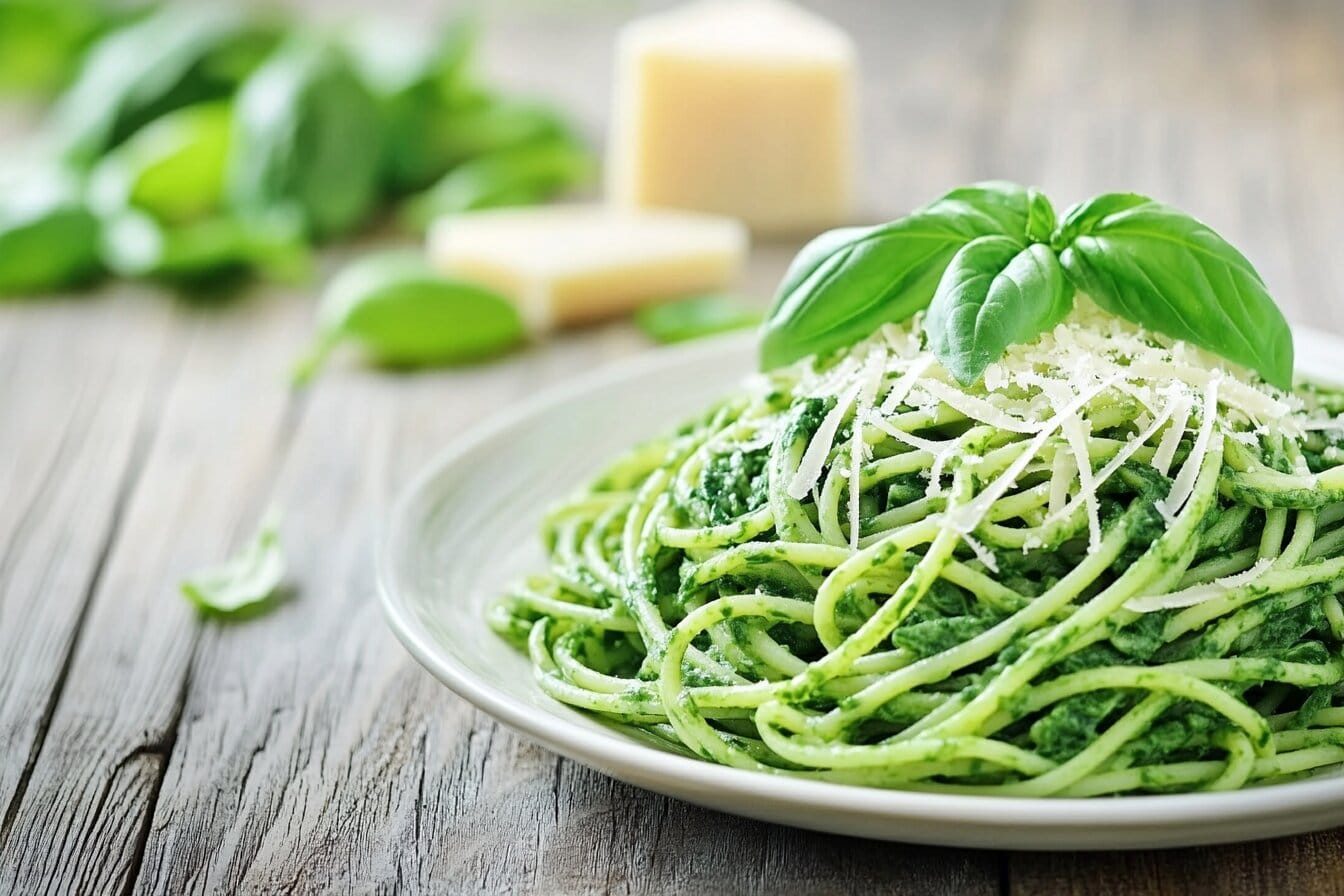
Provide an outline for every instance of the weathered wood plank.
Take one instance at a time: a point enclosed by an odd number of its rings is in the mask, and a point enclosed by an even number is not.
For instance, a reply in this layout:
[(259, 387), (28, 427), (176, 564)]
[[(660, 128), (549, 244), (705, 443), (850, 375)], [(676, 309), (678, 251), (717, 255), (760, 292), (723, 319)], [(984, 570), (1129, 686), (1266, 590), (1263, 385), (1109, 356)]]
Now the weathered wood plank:
[(1193, 893), (1202, 896), (1242, 896), (1246, 894), (1293, 894), (1297, 896), (1336, 896), (1344, 892), (1344, 878), (1339, 873), (1340, 857), (1344, 852), (1344, 833), (1335, 831), (1291, 838), (1210, 848), (1126, 853), (1016, 855), (1012, 860), (1011, 893), (1026, 896), (1095, 896), (1099, 893), (1122, 893), (1128, 896), (1176, 896)]
[[(109, 540), (117, 528), (127, 483), (135, 478), (144, 454), (145, 436), (155, 417), (158, 383), (173, 365), (162, 317), (150, 305), (121, 295), (93, 304), (82, 298), (0, 307), (0, 756), (0, 826), (11, 821), (52, 714), (90, 592), (100, 575)], [(106, 336), (112, 329), (135, 334), (134, 350)]]
[[(203, 634), (178, 740), (150, 836), (140, 887), (145, 891), (176, 892), (282, 888), (293, 876), (308, 882), (339, 880), (354, 890), (394, 879), (394, 865), (418, 819), (415, 807), (429, 717), (424, 706), (442, 706), (447, 696), (429, 689), (385, 632), (373, 596), (371, 546), (395, 484), (404, 481), (425, 456), (471, 421), (559, 373), (598, 362), (607, 351), (589, 339), (516, 361), (462, 372), (411, 378), (382, 377), (334, 369), (317, 385), (279, 477), (275, 498), (290, 511), (284, 534), (294, 579), (303, 585), (298, 600), (247, 626), (209, 626)], [(629, 351), (629, 335), (614, 331), (619, 352)]]
[[(113, 892), (124, 886), (138, 868), (143, 831), (160, 784), (163, 763), (174, 739), (198, 624), (194, 612), (176, 592), (176, 584), (191, 568), (217, 560), (245, 535), (254, 522), (274, 468), (277, 443), (283, 442), (290, 399), (282, 384), (286, 362), (293, 356), (298, 307), (292, 303), (252, 302), (227, 315), (185, 312), (159, 301), (156, 312), (185, 352), (145, 458), (144, 470), (131, 491), (46, 736), (0, 852), (0, 892), (48, 893)], [(98, 309), (90, 309), (90, 330), (123, 352), (137, 353), (145, 343), (134, 317), (118, 322), (97, 320)]]

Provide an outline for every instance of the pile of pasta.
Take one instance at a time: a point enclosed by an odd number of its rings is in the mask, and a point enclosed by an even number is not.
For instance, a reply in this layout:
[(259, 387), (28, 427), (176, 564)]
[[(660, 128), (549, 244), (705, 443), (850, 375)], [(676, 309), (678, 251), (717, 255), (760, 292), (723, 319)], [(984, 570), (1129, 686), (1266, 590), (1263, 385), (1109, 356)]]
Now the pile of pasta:
[(1337, 594), (1344, 586), (1344, 398), (1320, 387), (1284, 394), (1184, 344), (1143, 333), (1116, 318), (1078, 313), (1033, 343), (1014, 347), (970, 389), (957, 384), (920, 344), (919, 321), (888, 327), (848, 350), (762, 375), (667, 437), (640, 446), (548, 516), (543, 530), (551, 568), (519, 583), (491, 609), (492, 627), (528, 651), (540, 686), (557, 700), (647, 732), (707, 760), (742, 768), (892, 788), (1041, 796), (1231, 789), (1314, 774), (1344, 762), (1344, 612)]

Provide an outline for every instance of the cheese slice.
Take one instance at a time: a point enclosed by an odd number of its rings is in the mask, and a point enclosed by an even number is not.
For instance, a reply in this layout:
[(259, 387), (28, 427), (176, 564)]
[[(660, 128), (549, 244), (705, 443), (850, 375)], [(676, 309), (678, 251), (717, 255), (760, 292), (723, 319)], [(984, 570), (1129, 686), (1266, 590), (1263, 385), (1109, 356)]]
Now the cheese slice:
[(583, 323), (617, 315), (649, 303), (730, 286), (741, 269), (749, 240), (741, 222), (722, 217), (666, 210), (636, 210), (593, 204), (490, 210), (448, 216), (435, 223), (430, 232), (428, 250), (431, 261), (438, 270), (494, 288), (513, 300), (534, 334), (559, 326)]
[(850, 38), (837, 27), (782, 0), (703, 0), (627, 24), (618, 38), (614, 111), (608, 151), (608, 195), (613, 201), (636, 206), (664, 206), (720, 213), (743, 219), (755, 231), (779, 234), (811, 233), (847, 221), (852, 214), (855, 99), (854, 50)]

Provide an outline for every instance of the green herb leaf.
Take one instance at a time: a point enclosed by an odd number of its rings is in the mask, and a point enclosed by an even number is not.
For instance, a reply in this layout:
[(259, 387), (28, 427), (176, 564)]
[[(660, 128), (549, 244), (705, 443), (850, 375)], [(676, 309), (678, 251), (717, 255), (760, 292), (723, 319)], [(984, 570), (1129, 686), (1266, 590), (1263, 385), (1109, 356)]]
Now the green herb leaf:
[(954, 189), (925, 208), (925, 212), (948, 215), (964, 219), (980, 219), (982, 232), (1017, 237), (1027, 237), (1031, 221), (1033, 200), (1043, 199), (1038, 192), (1008, 181), (985, 181)]
[(99, 221), (86, 207), (73, 180), (63, 174), (53, 172), (40, 175), (0, 199), (0, 296), (47, 291), (85, 283), (99, 271)]
[(760, 353), (763, 369), (778, 367), (812, 354), (843, 347), (866, 337), (884, 323), (903, 321), (928, 305), (949, 262), (960, 248), (981, 235), (1004, 235), (1025, 246), (1029, 212), (1028, 191), (1015, 185), (993, 182), (958, 189), (906, 217), (874, 228), (847, 228), (822, 234), (802, 249), (787, 271), (766, 321)]
[(551, 137), (481, 156), (456, 167), (428, 191), (410, 200), (403, 218), (413, 229), (423, 230), (440, 215), (500, 206), (536, 204), (592, 180), (596, 167), (592, 154), (578, 142), (567, 138)]
[(108, 268), (123, 276), (150, 277), (194, 285), (199, 285), (255, 270), (284, 281), (298, 281), (308, 272), (310, 258), (300, 222), (291, 215), (280, 213), (243, 220), (227, 215), (215, 215), (169, 228), (148, 214), (131, 209), (103, 220), (101, 253)]
[(734, 297), (718, 294), (709, 294), (640, 308), (635, 317), (636, 324), (648, 337), (661, 344), (675, 343), (754, 326), (761, 320), (761, 314)]
[(1031, 242), (1048, 243), (1056, 227), (1056, 216), (1052, 205), (1046, 196), (1034, 188), (1028, 188), (1027, 194), (1028, 216), (1025, 228), (1026, 235)]
[(392, 366), (419, 366), (468, 362), (495, 355), (519, 343), (524, 335), (523, 323), (515, 307), (505, 298), (481, 286), (443, 276), (432, 270), (418, 253), (394, 252), (366, 257), (339, 273), (325, 292), (319, 312), (319, 334), (314, 346), (295, 368), (294, 380), (301, 385), (312, 377), (333, 347), (346, 341), (358, 344), (375, 363)]
[(1079, 234), (1090, 232), (1100, 221), (1108, 216), (1154, 201), (1145, 196), (1132, 193), (1111, 193), (1100, 195), (1086, 202), (1080, 202), (1069, 208), (1050, 241), (1057, 251), (1063, 251)]
[(77, 165), (88, 165), (153, 119), (177, 108), (229, 95), (273, 47), (277, 38), (275, 29), (237, 9), (219, 4), (170, 6), (137, 23), (112, 33), (93, 45), (76, 80), (60, 99), (53, 113), (54, 132), (65, 159)]
[(1293, 351), (1292, 332), (1251, 263), (1207, 225), (1175, 209), (1133, 194), (1103, 195), (1068, 212), (1060, 237), (1068, 242), (1060, 261), (1075, 285), (1104, 308), (1139, 325), (1194, 344), (1259, 373), (1269, 383), (1285, 390), (1292, 385)]
[(89, 41), (118, 15), (116, 11), (104, 8), (104, 4), (80, 0), (57, 2), (50, 0), (0, 0), (0, 90), (36, 91), (45, 92), (56, 87), (70, 76)]
[(1071, 310), (1074, 291), (1052, 249), (1038, 242), (1023, 249), (1015, 239), (1003, 236), (983, 236), (969, 243), (956, 254), (944, 273), (923, 325), (934, 355), (964, 386), (976, 382), (988, 365), (998, 359), (1009, 345), (1026, 342), (1057, 324)]
[(230, 108), (226, 102), (213, 102), (180, 109), (150, 123), (102, 159), (91, 174), (88, 191), (90, 206), (101, 214), (110, 215), (132, 206), (148, 212), (165, 223), (184, 223), (221, 210), (232, 128)]
[(342, 52), (330, 45), (296, 40), (283, 47), (244, 84), (236, 101), (234, 142), (228, 189), (233, 203), (245, 216), (270, 213), (287, 206), (301, 216), (310, 235), (320, 238), (344, 233), (367, 217), (376, 198), (380, 170), (379, 109)]
[(457, 115), (469, 96), (467, 69), (473, 53), (476, 36), (475, 22), (463, 20), (438, 29), (413, 28), (376, 19), (353, 28), (346, 41), (358, 72), (377, 100), (382, 120), (383, 149), (380, 177), (386, 190), (398, 194), (425, 187), (446, 172), (457, 159), (444, 152), (438, 137)]
[(272, 511), (266, 515), (253, 539), (240, 555), (217, 566), (202, 570), (181, 582), (182, 593), (204, 613), (225, 616), (242, 616), (257, 612), (274, 602), (285, 573), (285, 562), (280, 542), (278, 513)]
[(465, 18), (428, 28), (382, 17), (373, 17), (353, 24), (344, 36), (344, 44), (361, 77), (373, 93), (382, 100), (404, 96), (419, 90), (428, 90), (442, 100), (465, 88), (463, 82), (475, 48), (478, 28), (474, 20)]
[(579, 143), (561, 114), (549, 105), (531, 100), (499, 95), (481, 88), (454, 93), (442, 109), (433, 105), (434, 112), (416, 114), (407, 138), (400, 143), (397, 166), (398, 185), (410, 189), (424, 188), (453, 168), (470, 160), (509, 149), (554, 139)]

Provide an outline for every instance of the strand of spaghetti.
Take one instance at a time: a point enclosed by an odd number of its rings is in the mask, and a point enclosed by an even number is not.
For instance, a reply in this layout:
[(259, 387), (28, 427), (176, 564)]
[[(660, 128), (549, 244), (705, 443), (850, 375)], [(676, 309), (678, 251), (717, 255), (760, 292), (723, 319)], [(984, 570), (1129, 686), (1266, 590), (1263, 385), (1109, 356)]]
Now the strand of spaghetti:
[(1014, 347), (972, 388), (956, 386), (910, 330), (888, 325), (868, 343), (767, 374), (667, 437), (640, 446), (547, 516), (542, 530), (552, 569), (520, 581), (489, 610), (489, 624), (528, 654), (538, 688), (551, 698), (645, 732), (667, 746), (737, 768), (869, 786), (1022, 796), (1073, 796), (1190, 789), (1225, 790), (1293, 778), (1344, 761), (1344, 472), (1344, 430), (1317, 406), (1201, 364), (1198, 351), (1160, 346), (1115, 321), (1065, 323), (1032, 345)]

